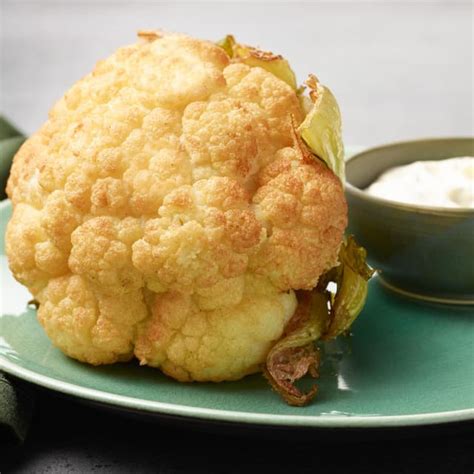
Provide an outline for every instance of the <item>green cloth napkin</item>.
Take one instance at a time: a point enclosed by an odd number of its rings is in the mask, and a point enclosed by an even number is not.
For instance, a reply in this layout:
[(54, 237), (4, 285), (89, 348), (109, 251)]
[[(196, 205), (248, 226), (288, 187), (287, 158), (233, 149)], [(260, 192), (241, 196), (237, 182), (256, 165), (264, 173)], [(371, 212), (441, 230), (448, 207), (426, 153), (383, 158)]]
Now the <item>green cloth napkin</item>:
[(17, 380), (13, 380), (0, 372), (0, 453), (3, 446), (15, 446), (23, 443), (28, 432), (35, 403), (34, 391), (23, 382)]
[(26, 138), (11, 124), (7, 121), (4, 117), (0, 116), (0, 200), (5, 199), (6, 197), (5, 189), (13, 156)]
[[(0, 447), (21, 444), (24, 440), (28, 430), (34, 405), (34, 394), (25, 384), (20, 381), (14, 380), (0, 372)], [(5, 189), (13, 156), (26, 138), (12, 125), (4, 118), (0, 116), (0, 199), (6, 198)]]

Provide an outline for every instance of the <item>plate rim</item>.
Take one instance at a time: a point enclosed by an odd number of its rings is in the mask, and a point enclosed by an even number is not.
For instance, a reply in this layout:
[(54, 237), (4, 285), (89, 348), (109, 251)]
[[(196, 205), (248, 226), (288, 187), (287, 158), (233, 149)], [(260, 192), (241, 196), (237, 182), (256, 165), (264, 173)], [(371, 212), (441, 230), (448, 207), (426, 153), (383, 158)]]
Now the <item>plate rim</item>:
[(36, 385), (62, 393), (83, 399), (123, 408), (132, 409), (144, 414), (165, 415), (186, 417), (206, 421), (214, 421), (236, 423), (250, 425), (260, 425), (290, 427), (321, 428), (385, 428), (430, 425), (474, 420), (474, 408), (467, 409), (406, 415), (356, 415), (352, 416), (322, 415), (315, 416), (307, 415), (282, 415), (215, 409), (174, 404), (131, 397), (86, 387), (52, 377), (40, 374), (32, 370), (24, 368), (10, 361), (0, 354), (0, 369), (9, 374)]

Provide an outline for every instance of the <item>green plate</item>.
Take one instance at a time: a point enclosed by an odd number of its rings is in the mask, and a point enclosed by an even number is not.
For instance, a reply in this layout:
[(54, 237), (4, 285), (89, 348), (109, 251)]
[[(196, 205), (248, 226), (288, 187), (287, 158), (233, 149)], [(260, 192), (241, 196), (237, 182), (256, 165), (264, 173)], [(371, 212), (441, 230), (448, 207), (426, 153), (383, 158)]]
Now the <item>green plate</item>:
[(68, 358), (51, 345), (35, 318), (35, 310), (25, 308), (30, 297), (27, 291), (13, 279), (8, 269), (4, 248), (4, 230), (11, 213), (11, 205), (5, 200), (0, 206), (1, 307), (0, 316), (0, 369), (33, 383), (96, 403), (153, 416), (183, 416), (211, 422), (227, 422), (288, 427), (351, 428), (385, 427), (432, 424), (474, 419), (474, 383), (473, 334), (474, 316), (472, 308), (431, 306), (405, 300), (385, 292), (375, 278), (371, 284), (367, 305), (353, 327), (353, 335), (324, 346), (325, 358), (319, 385), (320, 391), (314, 403), (304, 408), (289, 407), (272, 391), (261, 376), (250, 376), (238, 382), (214, 384), (181, 384), (168, 378), (155, 369), (140, 367), (135, 363), (96, 367), (85, 365)]

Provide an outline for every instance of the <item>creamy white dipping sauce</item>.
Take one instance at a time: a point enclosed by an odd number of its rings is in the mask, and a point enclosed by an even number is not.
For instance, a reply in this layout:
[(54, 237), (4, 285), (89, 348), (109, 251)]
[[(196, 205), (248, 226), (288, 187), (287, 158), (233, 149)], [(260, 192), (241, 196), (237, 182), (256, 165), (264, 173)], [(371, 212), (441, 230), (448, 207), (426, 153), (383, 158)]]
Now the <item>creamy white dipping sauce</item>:
[(366, 189), (369, 194), (382, 198), (398, 202), (423, 206), (454, 208), (474, 208), (474, 157), (457, 157), (435, 161), (420, 161), (390, 169), (382, 174), (379, 178)]

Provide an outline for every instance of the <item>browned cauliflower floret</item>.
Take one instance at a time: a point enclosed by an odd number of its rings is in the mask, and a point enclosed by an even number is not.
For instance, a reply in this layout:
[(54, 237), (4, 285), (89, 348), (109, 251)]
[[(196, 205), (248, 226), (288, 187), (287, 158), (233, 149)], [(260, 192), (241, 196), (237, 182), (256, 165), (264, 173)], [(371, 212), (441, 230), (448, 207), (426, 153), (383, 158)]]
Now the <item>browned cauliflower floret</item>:
[(80, 276), (76, 275), (70, 275), (50, 280), (46, 288), (36, 295), (40, 303), (38, 314), (38, 318), (49, 336), (60, 349), (70, 356), (92, 364), (112, 363), (121, 360), (129, 360), (133, 355), (134, 341), (136, 325), (148, 315), (142, 292), (137, 290), (129, 292), (121, 296), (115, 296), (104, 295)]
[(260, 369), (272, 346), (280, 339), (298, 304), (294, 290), (314, 288), (320, 275), (335, 265), (346, 225), (346, 204), (340, 180), (302, 143), (298, 130), (307, 113), (296, 90), (266, 67), (230, 55), (219, 46), (182, 35), (148, 32), (134, 45), (122, 48), (104, 61), (99, 62), (93, 72), (74, 85), (52, 109), (47, 123), (23, 145), (15, 158), (7, 190), (15, 209), (5, 237), (11, 270), (39, 302), (38, 319), (55, 345), (71, 357), (94, 364), (127, 360), (134, 356), (181, 381), (234, 380)]
[(259, 175), (259, 187), (253, 197), (256, 216), (267, 228), (267, 238), (261, 250), (252, 261), (252, 267), (256, 273), (268, 275), (276, 287), (282, 290), (291, 289), (311, 289), (316, 286), (318, 278), (324, 271), (334, 266), (337, 262), (337, 251), (341, 241), (342, 231), (346, 225), (346, 203), (341, 197), (341, 184), (337, 177), (321, 163), (301, 158), (298, 148), (283, 148), (276, 153), (274, 161), (262, 169)]

